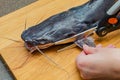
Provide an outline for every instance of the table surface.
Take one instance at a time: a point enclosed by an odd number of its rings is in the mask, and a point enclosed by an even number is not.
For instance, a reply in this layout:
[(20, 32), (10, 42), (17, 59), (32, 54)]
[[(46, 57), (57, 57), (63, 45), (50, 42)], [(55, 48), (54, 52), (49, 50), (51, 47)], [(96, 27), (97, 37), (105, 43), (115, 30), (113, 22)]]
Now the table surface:
[[(63, 45), (59, 46), (55, 46), (47, 49), (43, 51), (46, 54), (52, 58), (61, 68), (55, 65), (47, 59), (42, 55), (37, 52), (36, 51), (34, 55), (29, 54), (29, 52), (24, 48), (24, 44), (20, 37), (20, 36), (22, 32), (25, 28), (25, 20), (27, 23), (27, 27), (29, 27), (38, 23), (39, 22), (41, 22), (52, 15), (59, 13), (63, 11), (67, 10), (72, 7), (77, 6), (84, 3), (89, 0), (87, 0), (43, 0), (38, 0), (38, 1), (14, 12), (0, 18), (0, 52), (3, 57), (18, 80), (62, 80), (71, 80), (83, 80), (80, 78), (80, 74), (76, 67), (75, 61), (76, 57), (81, 51), (78, 47), (73, 48), (59, 53), (56, 52), (57, 50), (63, 47)], [(119, 37), (120, 31), (115, 31), (102, 38), (97, 37), (96, 35), (94, 36), (96, 44), (100, 44), (99, 43), (103, 44), (103, 46), (105, 46), (109, 44), (113, 44), (117, 46), (119, 49), (120, 45), (120, 35)], [(6, 39), (7, 38), (8, 38), (20, 41), (21, 42), (16, 42)], [(21, 64), (25, 63), (24, 64), (24, 65)]]

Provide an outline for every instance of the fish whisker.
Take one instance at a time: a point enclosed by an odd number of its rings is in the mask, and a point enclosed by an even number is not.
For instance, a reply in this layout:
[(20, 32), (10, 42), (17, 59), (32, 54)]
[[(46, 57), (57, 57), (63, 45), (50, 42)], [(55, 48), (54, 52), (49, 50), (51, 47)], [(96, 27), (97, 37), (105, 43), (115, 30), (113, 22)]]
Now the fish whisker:
[(22, 41), (13, 39), (11, 38), (5, 37), (1, 37), (1, 38), (9, 40), (15, 42), (20, 43), (24, 43)]
[(62, 67), (57, 63), (50, 57), (40, 50), (38, 46), (35, 46), (36, 50), (38, 50), (38, 52), (39, 52), (47, 59), (53, 63), (60, 69), (67, 73), (68, 77), (67, 75), (67, 78), (69, 80), (70, 78), (69, 72)]
[(31, 57), (34, 55), (31, 55), (30, 51), (27, 57), (23, 63), (18, 66), (12, 69), (15, 70), (22, 68), (27, 62), (30, 58)]
[(27, 26), (27, 16), (25, 19), (25, 25), (24, 30), (26, 30)]
[(35, 46), (36, 50), (38, 50), (38, 52), (39, 52), (47, 59), (53, 63), (58, 66), (58, 64), (50, 57), (43, 52), (37, 47), (39, 46)]

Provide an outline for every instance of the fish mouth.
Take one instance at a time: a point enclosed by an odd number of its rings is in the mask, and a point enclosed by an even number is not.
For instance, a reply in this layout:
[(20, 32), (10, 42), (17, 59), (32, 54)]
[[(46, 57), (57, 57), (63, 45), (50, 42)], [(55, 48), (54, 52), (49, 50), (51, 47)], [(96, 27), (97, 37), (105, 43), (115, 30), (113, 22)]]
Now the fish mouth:
[(37, 50), (36, 47), (36, 46), (40, 49), (45, 49), (49, 47), (54, 45), (54, 43), (41, 44), (37, 45), (34, 46), (28, 43), (24, 43), (24, 46), (32, 53)]

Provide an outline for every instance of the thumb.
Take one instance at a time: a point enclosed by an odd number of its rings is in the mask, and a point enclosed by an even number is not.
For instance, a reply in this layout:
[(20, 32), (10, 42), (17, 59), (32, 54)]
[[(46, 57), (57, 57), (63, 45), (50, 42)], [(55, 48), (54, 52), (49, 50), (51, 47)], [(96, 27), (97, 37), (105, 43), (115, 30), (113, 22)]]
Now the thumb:
[(96, 48), (87, 46), (88, 45), (83, 45), (83, 51), (87, 54), (92, 54), (96, 52)]

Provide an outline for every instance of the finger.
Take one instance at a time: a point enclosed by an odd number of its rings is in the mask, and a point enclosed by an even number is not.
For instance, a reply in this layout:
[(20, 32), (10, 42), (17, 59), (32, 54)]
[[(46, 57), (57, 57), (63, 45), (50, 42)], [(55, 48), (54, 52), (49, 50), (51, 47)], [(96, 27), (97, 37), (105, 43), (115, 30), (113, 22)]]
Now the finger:
[(84, 51), (83, 51), (79, 54), (82, 56), (86, 55)]
[(93, 64), (90, 63), (94, 62), (94, 54), (92, 55), (86, 55), (83, 51), (77, 56), (76, 61), (76, 63), (79, 70), (84, 69), (82, 68), (87, 67)]
[(83, 50), (77, 57), (76, 59), (76, 63), (79, 70), (81, 70), (81, 67), (84, 67), (84, 61), (86, 60), (83, 60), (87, 58), (85, 58), (86, 56), (86, 55)]
[(81, 78), (85, 80), (86, 78), (85, 74), (81, 74)]
[(102, 48), (102, 44), (99, 44), (95, 47), (98, 48)]
[(92, 76), (89, 76), (92, 74), (89, 74), (89, 72), (85, 70), (86, 71), (80, 71), (81, 74), (80, 75), (82, 79), (87, 80), (91, 79)]
[(86, 45), (83, 45), (83, 49), (86, 54), (92, 54), (96, 52), (96, 48), (90, 47)]
[(115, 45), (110, 44), (110, 45), (107, 46), (107, 48), (116, 48)]

